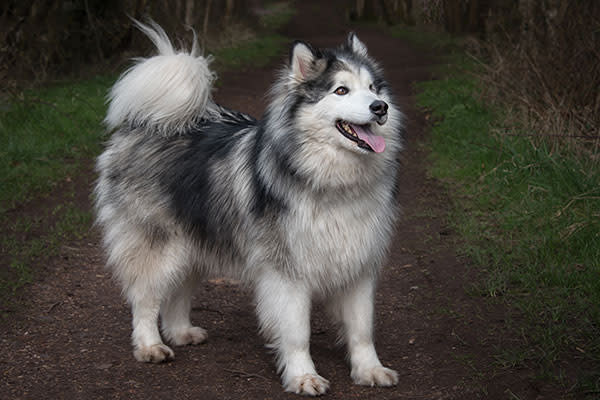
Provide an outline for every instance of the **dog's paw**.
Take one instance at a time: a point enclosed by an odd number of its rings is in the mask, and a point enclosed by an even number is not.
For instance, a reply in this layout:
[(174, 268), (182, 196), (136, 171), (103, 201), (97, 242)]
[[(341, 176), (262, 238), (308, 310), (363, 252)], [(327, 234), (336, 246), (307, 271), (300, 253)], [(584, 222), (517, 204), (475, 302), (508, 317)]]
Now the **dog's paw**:
[(175, 346), (194, 345), (199, 344), (203, 342), (207, 339), (208, 335), (207, 331), (202, 328), (198, 327), (190, 327), (185, 329), (171, 335), (171, 341)]
[(162, 363), (174, 359), (175, 354), (169, 347), (161, 343), (150, 346), (140, 347), (134, 350), (134, 355), (137, 361), (143, 362)]
[(355, 384), (366, 386), (395, 386), (398, 382), (398, 375), (396, 371), (382, 366), (377, 366), (370, 368), (362, 369), (352, 372), (351, 376)]
[(329, 388), (329, 381), (326, 379), (316, 374), (306, 374), (292, 378), (290, 382), (285, 387), (285, 391), (308, 396), (318, 396), (326, 393)]

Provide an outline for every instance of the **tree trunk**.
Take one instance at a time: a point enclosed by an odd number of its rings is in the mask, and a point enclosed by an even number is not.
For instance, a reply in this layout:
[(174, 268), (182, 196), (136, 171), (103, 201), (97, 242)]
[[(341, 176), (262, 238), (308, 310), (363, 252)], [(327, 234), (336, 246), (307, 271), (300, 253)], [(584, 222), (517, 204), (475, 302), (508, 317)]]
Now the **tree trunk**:
[(185, 25), (189, 27), (193, 27), (195, 20), (194, 9), (194, 5), (195, 1), (193, 0), (186, 0), (185, 15)]
[(482, 22), (481, 17), (481, 4), (479, 0), (469, 0), (467, 13), (468, 12), (466, 24), (466, 31), (470, 33), (481, 33)]
[(412, 15), (412, 0), (400, 0), (395, 2), (395, 6), (396, 12), (400, 21), (405, 24), (413, 25), (415, 22)]
[(209, 23), (211, 6), (212, 0), (206, 0), (203, 25), (203, 36), (206, 37), (208, 32), (208, 27)]
[(445, 0), (444, 3), (444, 23), (446, 31), (454, 34), (462, 32), (462, 15), (461, 4), (459, 1), (449, 0)]
[(226, 26), (231, 22), (233, 14), (234, 8), (234, 0), (226, 0), (225, 10), (224, 14), (223, 23)]

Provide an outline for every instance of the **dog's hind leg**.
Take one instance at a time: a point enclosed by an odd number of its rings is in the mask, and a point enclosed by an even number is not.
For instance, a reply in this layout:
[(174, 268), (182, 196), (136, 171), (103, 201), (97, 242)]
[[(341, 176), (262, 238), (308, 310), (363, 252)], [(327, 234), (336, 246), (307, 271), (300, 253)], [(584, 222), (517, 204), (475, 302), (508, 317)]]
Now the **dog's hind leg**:
[(158, 328), (158, 318), (162, 296), (166, 289), (155, 286), (142, 288), (134, 286), (128, 289), (128, 295), (131, 304), (133, 317), (133, 325), (132, 342), (134, 346), (134, 356), (138, 361), (159, 363), (174, 358), (174, 352), (167, 346), (163, 344)]
[(311, 299), (309, 290), (296, 282), (292, 282), (274, 271), (269, 271), (259, 277), (256, 287), (257, 309), (261, 330), (270, 341), (270, 345), (276, 349), (278, 371), (281, 372), (283, 384), (286, 391), (304, 395), (319, 395), (325, 393), (329, 387), (329, 382), (317, 374), (309, 352)]
[(342, 324), (342, 339), (347, 343), (351, 367), (351, 376), (356, 384), (370, 386), (391, 386), (397, 384), (398, 378), (397, 372), (382, 365), (377, 355), (374, 344), (373, 335), (374, 298), (375, 280), (371, 277), (366, 277), (356, 283), (353, 287), (347, 288), (332, 299), (331, 311)]
[(143, 236), (138, 234), (134, 231), (127, 231), (128, 235), (122, 235), (128, 240), (116, 241), (111, 253), (117, 260), (115, 270), (117, 276), (123, 285), (126, 296), (131, 306), (133, 319), (132, 343), (134, 347), (134, 356), (138, 361), (159, 363), (174, 358), (174, 352), (162, 342), (158, 326), (158, 319), (161, 306), (167, 297), (181, 280), (183, 267), (187, 264), (187, 251), (185, 245), (176, 240), (153, 245)]
[(169, 298), (165, 301), (161, 307), (161, 325), (163, 336), (173, 344), (179, 346), (191, 344), (198, 344), (204, 342), (207, 337), (207, 332), (202, 328), (193, 326), (190, 321), (191, 301), (192, 294), (196, 284), (196, 279), (189, 277), (184, 279), (181, 285), (172, 292)]

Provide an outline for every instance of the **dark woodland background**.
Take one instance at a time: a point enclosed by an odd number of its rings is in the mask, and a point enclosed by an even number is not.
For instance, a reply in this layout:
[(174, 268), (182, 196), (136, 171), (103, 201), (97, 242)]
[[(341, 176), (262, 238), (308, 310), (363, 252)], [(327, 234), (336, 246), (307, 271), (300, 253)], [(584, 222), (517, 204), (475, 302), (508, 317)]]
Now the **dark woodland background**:
[[(348, 0), (344, 13), (351, 19), (377, 21), (390, 25), (404, 24), (444, 31), (453, 35), (468, 35), (476, 39), (475, 55), (485, 59), (491, 70), (487, 77), (497, 89), (497, 96), (521, 97), (533, 119), (545, 118), (549, 111), (568, 119), (569, 130), (575, 128), (578, 136), (597, 137), (600, 111), (600, 1), (590, 0)], [(71, 74), (91, 66), (112, 65), (148, 45), (133, 29), (130, 18), (153, 18), (172, 34), (187, 38), (185, 26), (192, 26), (205, 41), (227, 35), (237, 27), (260, 29), (257, 22), (266, 1), (248, 0), (6, 0), (0, 7), (0, 79), (9, 87), (18, 86), (26, 82), (42, 82), (53, 77)]]

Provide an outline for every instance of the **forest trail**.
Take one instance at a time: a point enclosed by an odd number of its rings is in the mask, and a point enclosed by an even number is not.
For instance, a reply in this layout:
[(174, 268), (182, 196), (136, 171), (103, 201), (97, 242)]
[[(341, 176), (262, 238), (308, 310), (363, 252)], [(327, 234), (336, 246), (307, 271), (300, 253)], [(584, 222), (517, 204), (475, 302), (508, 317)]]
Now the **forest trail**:
[[(490, 305), (483, 299), (467, 295), (465, 288), (478, 277), (455, 252), (456, 243), (460, 240), (447, 224), (448, 197), (444, 189), (427, 175), (427, 131), (426, 116), (414, 107), (414, 82), (430, 78), (433, 59), (421, 51), (375, 27), (348, 26), (344, 17), (344, 7), (336, 2), (297, 1), (297, 13), (282, 33), (291, 39), (301, 39), (317, 47), (336, 46), (344, 41), (348, 32), (354, 30), (376, 60), (380, 61), (395, 92), (398, 104), (406, 115), (405, 149), (402, 155), (398, 198), (402, 213), (377, 294), (377, 348), (383, 363), (399, 372), (400, 384), (392, 388), (364, 388), (352, 384), (344, 350), (335, 346), (336, 333), (317, 307), (313, 316), (311, 351), (318, 371), (332, 383), (327, 399), (509, 399), (512, 392), (521, 399), (555, 398), (551, 388), (537, 385), (533, 377), (535, 370), (495, 370), (492, 357), (496, 348), (511, 339), (503, 336), (503, 307)], [(28, 301), (27, 311), (11, 314), (2, 321), (0, 349), (4, 355), (0, 363), (0, 397), (40, 399), (264, 399), (297, 398), (283, 393), (272, 357), (258, 333), (251, 297), (246, 290), (228, 281), (207, 282), (196, 293), (191, 319), (209, 331), (209, 340), (203, 345), (176, 348), (176, 361), (158, 365), (141, 364), (134, 360), (130, 343), (130, 312), (105, 268), (98, 232), (91, 227), (87, 237), (64, 245), (59, 256), (39, 268), (43, 272), (26, 288)], [(264, 96), (286, 54), (266, 68), (248, 68), (224, 73), (215, 96), (219, 103), (259, 117), (265, 108)], [(96, 176), (91, 171), (72, 183), (78, 190), (77, 201), (90, 208), (89, 194)], [(62, 201), (58, 192), (49, 201)]]

